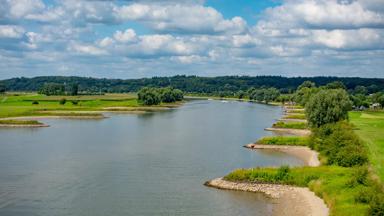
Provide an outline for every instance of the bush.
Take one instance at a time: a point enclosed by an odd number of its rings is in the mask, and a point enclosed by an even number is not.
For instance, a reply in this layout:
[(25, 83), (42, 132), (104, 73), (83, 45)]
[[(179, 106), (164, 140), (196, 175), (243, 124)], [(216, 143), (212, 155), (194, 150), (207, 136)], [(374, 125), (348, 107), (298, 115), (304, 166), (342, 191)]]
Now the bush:
[(315, 129), (313, 133), (310, 138), (311, 147), (322, 153), (327, 159), (327, 164), (332, 165), (337, 165), (345, 167), (360, 166), (366, 164), (368, 161), (367, 151), (365, 145), (361, 141), (358, 136), (354, 133), (350, 124), (346, 122), (339, 122), (335, 124), (330, 124), (324, 125), (319, 128)]
[(62, 98), (59, 102), (60, 105), (64, 105), (65, 104), (67, 100), (64, 98)]
[(40, 103), (38, 101), (34, 101), (33, 100), (32, 105), (38, 105)]
[(75, 100), (71, 101), (73, 105), (78, 105), (79, 102)]
[(177, 89), (174, 89), (170, 87), (164, 88), (150, 88), (146, 87), (141, 89), (138, 93), (138, 100), (142, 103), (146, 105), (157, 105), (161, 103), (162, 102), (166, 103), (170, 103), (183, 100), (183, 92)]
[(288, 174), (290, 174), (290, 170), (289, 166), (281, 166), (277, 171), (277, 172), (275, 177), (276, 181), (287, 181), (285, 180), (289, 179), (290, 175)]

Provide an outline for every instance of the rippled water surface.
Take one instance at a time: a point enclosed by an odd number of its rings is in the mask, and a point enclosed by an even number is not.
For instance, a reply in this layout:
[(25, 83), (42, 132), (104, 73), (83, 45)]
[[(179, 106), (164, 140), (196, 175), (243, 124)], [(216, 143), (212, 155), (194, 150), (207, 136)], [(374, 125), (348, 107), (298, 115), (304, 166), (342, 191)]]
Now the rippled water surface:
[(271, 125), (281, 114), (281, 109), (277, 107), (241, 102), (201, 101), (192, 101), (175, 110), (142, 115), (116, 114), (108, 114), (110, 118), (102, 120), (74, 120), (52, 119), (43, 120), (52, 127), (35, 129), (0, 129), (0, 215), (30, 216), (37, 215), (111, 216), (142, 215), (210, 215), (214, 216), (253, 215), (268, 215), (271, 209), (270, 201), (260, 194), (218, 190), (202, 186), (206, 180), (224, 175), (236, 168), (290, 164), (302, 164), (298, 159), (279, 153), (265, 153), (248, 150), (242, 147), (262, 136), (270, 134), (262, 129)]

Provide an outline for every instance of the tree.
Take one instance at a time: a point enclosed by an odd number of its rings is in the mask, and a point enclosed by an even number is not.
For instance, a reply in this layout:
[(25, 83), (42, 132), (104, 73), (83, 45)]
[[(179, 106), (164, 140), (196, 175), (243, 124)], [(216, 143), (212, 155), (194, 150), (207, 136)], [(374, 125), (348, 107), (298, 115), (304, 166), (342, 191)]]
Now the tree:
[(73, 96), (78, 95), (78, 91), (79, 87), (77, 83), (72, 83), (70, 87), (69, 94)]
[(366, 87), (362, 86), (356, 86), (353, 92), (354, 94), (358, 94), (367, 95), (368, 93), (368, 91)]
[(315, 88), (316, 86), (314, 82), (308, 81), (304, 81), (300, 86), (299, 85), (297, 89), (299, 90), (303, 88)]
[(48, 96), (53, 95), (64, 95), (65, 93), (65, 86), (63, 84), (51, 83), (45, 83), (41, 89), (39, 90), (39, 94), (43, 94)]
[(152, 105), (157, 105), (161, 103), (161, 99), (160, 95), (156, 89), (154, 88), (143, 87), (138, 93), (138, 100), (144, 104), (145, 105), (151, 106)]
[(6, 91), (6, 86), (4, 84), (0, 84), (0, 94), (4, 94)]
[(339, 122), (337, 121), (348, 119), (348, 112), (351, 108), (351, 102), (348, 95), (346, 91), (342, 89), (331, 89), (329, 90), (322, 90), (315, 94), (309, 101), (305, 106), (306, 110), (306, 115), (308, 120), (308, 124), (312, 127), (319, 127), (325, 124)]
[(334, 81), (329, 83), (324, 87), (327, 89), (346, 89), (346, 87), (343, 82), (339, 81)]

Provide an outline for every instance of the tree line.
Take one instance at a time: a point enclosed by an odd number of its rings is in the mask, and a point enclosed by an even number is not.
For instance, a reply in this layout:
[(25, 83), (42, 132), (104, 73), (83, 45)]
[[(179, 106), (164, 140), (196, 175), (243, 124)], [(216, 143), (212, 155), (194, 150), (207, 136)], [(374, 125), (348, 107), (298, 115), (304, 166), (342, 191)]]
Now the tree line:
[(275, 88), (284, 94), (294, 92), (300, 84), (307, 80), (314, 83), (318, 86), (322, 86), (328, 83), (336, 81), (342, 82), (345, 86), (347, 90), (353, 90), (358, 86), (363, 86), (369, 94), (384, 90), (384, 79), (372, 78), (327, 77), (292, 77), (270, 76), (232, 76), (210, 77), (187, 76), (181, 75), (182, 76), (145, 78), (137, 79), (105, 79), (69, 76), (45, 76), (30, 78), (14, 78), (0, 81), (0, 85), (3, 85), (9, 91), (37, 91), (43, 87), (46, 83), (54, 83), (58, 84), (71, 83), (77, 83), (79, 87), (79, 91), (86, 94), (103, 93), (113, 93), (136, 92), (145, 87), (152, 87), (161, 88), (169, 86), (187, 93), (194, 93), (218, 96), (233, 97), (252, 88)]

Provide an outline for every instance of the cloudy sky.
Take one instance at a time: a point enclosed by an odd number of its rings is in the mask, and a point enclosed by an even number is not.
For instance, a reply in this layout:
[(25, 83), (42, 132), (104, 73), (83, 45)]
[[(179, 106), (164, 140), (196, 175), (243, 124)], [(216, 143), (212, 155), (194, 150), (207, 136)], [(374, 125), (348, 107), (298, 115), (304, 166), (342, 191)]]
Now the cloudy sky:
[(22, 76), (29, 77), (44, 75), (70, 75), (115, 78), (129, 78), (176, 75), (181, 74), (205, 76), (230, 75), (259, 75), (314, 76), (322, 75), (341, 76), (384, 77), (384, 0), (142, 0), (0, 0), (0, 79)]

